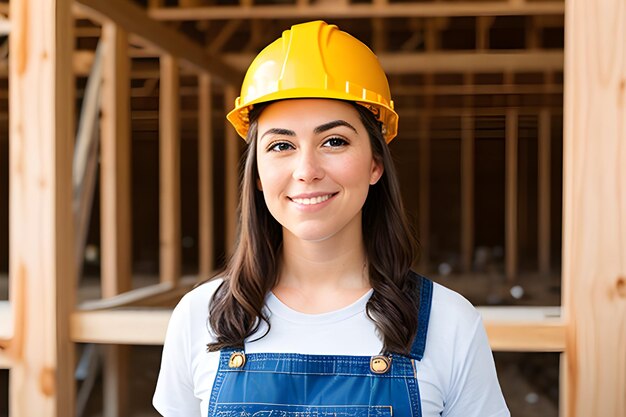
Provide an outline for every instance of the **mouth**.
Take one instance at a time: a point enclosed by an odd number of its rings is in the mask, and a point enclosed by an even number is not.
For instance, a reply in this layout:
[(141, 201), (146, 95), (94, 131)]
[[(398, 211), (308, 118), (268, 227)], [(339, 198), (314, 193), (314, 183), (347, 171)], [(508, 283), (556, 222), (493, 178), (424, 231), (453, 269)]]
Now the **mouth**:
[(290, 197), (289, 199), (294, 202), (301, 205), (309, 206), (323, 203), (324, 202), (335, 196), (338, 193), (332, 193), (330, 194), (322, 195), (308, 198), (304, 198)]

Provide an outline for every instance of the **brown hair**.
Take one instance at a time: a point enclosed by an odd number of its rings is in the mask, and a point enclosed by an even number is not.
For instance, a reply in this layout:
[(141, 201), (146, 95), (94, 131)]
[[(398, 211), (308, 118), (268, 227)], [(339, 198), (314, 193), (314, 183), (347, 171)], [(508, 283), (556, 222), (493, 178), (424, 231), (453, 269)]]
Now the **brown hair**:
[[(370, 111), (360, 105), (352, 103), (356, 109), (369, 135), (374, 158), (383, 163), (384, 171), (379, 181), (371, 186), (362, 210), (363, 237), (367, 256), (370, 283), (374, 291), (367, 304), (367, 314), (375, 323), (378, 331), (383, 338), (383, 351), (408, 354), (417, 329), (419, 298), (418, 283), (407, 275), (417, 252), (416, 246), (406, 219), (397, 178), (390, 152), (381, 132), (381, 126)], [(258, 331), (261, 322), (265, 322), (269, 333), (270, 323), (263, 310), (266, 295), (277, 283), (280, 252), (282, 241), (282, 227), (271, 215), (265, 204), (262, 192), (257, 189), (256, 137), (258, 117), (266, 105), (254, 107), (250, 114), (250, 127), (247, 137), (248, 144), (241, 183), (240, 215), (241, 219), (236, 248), (223, 273), (219, 274), (224, 280), (215, 293), (209, 307), (209, 324), (217, 340), (207, 345), (209, 351), (217, 351), (224, 348), (242, 347), (246, 338)]]

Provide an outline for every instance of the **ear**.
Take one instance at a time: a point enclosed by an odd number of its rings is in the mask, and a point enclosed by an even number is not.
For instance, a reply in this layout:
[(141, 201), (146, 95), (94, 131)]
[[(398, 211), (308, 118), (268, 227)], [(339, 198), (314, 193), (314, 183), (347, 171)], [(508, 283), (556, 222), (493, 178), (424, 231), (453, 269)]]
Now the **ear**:
[(257, 188), (259, 191), (263, 191), (262, 183), (261, 182), (260, 178), (257, 178), (256, 182), (257, 186)]
[(384, 172), (384, 168), (382, 162), (377, 160), (376, 158), (373, 158), (372, 161), (370, 176), (370, 185), (375, 185), (379, 180), (382, 176)]

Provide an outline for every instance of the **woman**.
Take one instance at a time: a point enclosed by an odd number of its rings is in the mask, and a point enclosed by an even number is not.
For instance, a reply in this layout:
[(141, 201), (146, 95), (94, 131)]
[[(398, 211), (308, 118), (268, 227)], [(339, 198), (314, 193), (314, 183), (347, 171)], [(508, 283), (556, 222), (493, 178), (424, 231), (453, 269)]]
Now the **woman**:
[(334, 26), (318, 21), (294, 26), (259, 54), (246, 74), (241, 95), (228, 118), (248, 144), (242, 183), (240, 235), (234, 254), (220, 277), (200, 286), (185, 296), (174, 310), (167, 333), (153, 406), (164, 416), (426, 416), (510, 416), (497, 381), (493, 359), (479, 314), (459, 295), (410, 271), (416, 252), (403, 211), (399, 189), (387, 143), (395, 136), (398, 125), (386, 78), (374, 54), (359, 41)]

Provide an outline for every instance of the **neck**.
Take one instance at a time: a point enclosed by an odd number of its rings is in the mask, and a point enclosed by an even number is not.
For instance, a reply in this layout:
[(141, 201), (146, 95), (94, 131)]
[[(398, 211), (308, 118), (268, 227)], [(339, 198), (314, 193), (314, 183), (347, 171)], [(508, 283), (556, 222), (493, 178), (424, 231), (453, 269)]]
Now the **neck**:
[(360, 221), (355, 228), (347, 233), (339, 233), (322, 241), (311, 242), (299, 239), (287, 231), (283, 231), (282, 261), (278, 286), (294, 288), (306, 291), (347, 290), (361, 290), (370, 289), (367, 271), (365, 250), (362, 237)]

